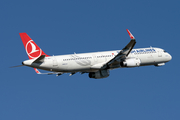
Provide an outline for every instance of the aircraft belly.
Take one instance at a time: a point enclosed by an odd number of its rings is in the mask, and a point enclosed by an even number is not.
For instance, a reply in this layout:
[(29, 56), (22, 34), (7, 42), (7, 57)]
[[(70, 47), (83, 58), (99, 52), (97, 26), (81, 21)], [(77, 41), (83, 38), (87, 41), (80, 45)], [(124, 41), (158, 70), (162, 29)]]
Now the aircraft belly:
[(83, 66), (75, 64), (70, 66), (69, 65), (68, 70), (80, 70), (89, 69), (91, 67), (89, 66)]

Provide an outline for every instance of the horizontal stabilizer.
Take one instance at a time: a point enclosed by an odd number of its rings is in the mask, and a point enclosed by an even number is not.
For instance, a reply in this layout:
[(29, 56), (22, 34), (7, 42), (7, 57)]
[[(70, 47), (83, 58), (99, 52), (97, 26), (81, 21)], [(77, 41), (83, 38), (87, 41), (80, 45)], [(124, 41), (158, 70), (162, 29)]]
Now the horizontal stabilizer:
[(44, 59), (46, 55), (42, 55), (36, 59), (33, 63), (40, 63), (44, 62)]
[(56, 74), (54, 75), (58, 76), (63, 74), (63, 72), (54, 72), (42, 73), (36, 68), (34, 68), (35, 72), (38, 74), (42, 74), (51, 75)]

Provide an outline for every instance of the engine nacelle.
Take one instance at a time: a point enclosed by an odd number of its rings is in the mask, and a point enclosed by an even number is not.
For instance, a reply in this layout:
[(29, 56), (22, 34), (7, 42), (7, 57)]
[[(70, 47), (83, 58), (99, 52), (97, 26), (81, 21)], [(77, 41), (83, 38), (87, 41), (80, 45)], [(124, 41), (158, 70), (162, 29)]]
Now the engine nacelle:
[(123, 67), (136, 67), (140, 66), (141, 61), (140, 60), (139, 58), (131, 58), (127, 59), (119, 64)]
[(109, 70), (100, 70), (97, 72), (90, 72), (89, 74), (89, 78), (93, 78), (98, 79), (105, 78), (109, 76)]

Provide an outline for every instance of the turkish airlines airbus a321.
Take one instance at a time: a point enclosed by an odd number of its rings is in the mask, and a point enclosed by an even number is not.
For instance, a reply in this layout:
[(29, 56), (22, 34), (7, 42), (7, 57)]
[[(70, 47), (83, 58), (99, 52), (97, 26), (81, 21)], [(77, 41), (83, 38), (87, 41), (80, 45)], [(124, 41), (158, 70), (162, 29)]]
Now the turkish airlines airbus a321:
[[(131, 39), (131, 41), (121, 50), (109, 51), (99, 52), (85, 53), (79, 54), (73, 53), (75, 54), (62, 55), (54, 56), (50, 56), (44, 53), (36, 43), (25, 33), (19, 33), (23, 43), (29, 59), (22, 62), (23, 66), (26, 66), (34, 68), (37, 74), (55, 74), (58, 76), (63, 74), (64, 73), (70, 73), (70, 76), (78, 72), (83, 73), (88, 73), (90, 78), (100, 79), (101, 78), (105, 78), (109, 76), (109, 70), (112, 70), (118, 68), (126, 68), (144, 66), (150, 65), (161, 66), (172, 59), (171, 55), (164, 50), (160, 48), (153, 48), (155, 47), (145, 48), (133, 49), (133, 48), (136, 43), (135, 37), (131, 34), (129, 30), (127, 28), (127, 31)], [(50, 73), (41, 73), (37, 70), (39, 69), (46, 70), (46, 71), (50, 71)]]

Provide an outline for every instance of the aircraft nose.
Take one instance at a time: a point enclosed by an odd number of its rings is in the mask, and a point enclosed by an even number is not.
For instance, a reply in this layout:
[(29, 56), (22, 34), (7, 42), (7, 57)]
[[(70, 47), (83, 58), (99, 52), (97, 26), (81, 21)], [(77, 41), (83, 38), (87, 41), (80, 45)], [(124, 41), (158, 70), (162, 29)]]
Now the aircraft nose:
[(169, 62), (172, 58), (172, 57), (168, 52), (169, 58)]

